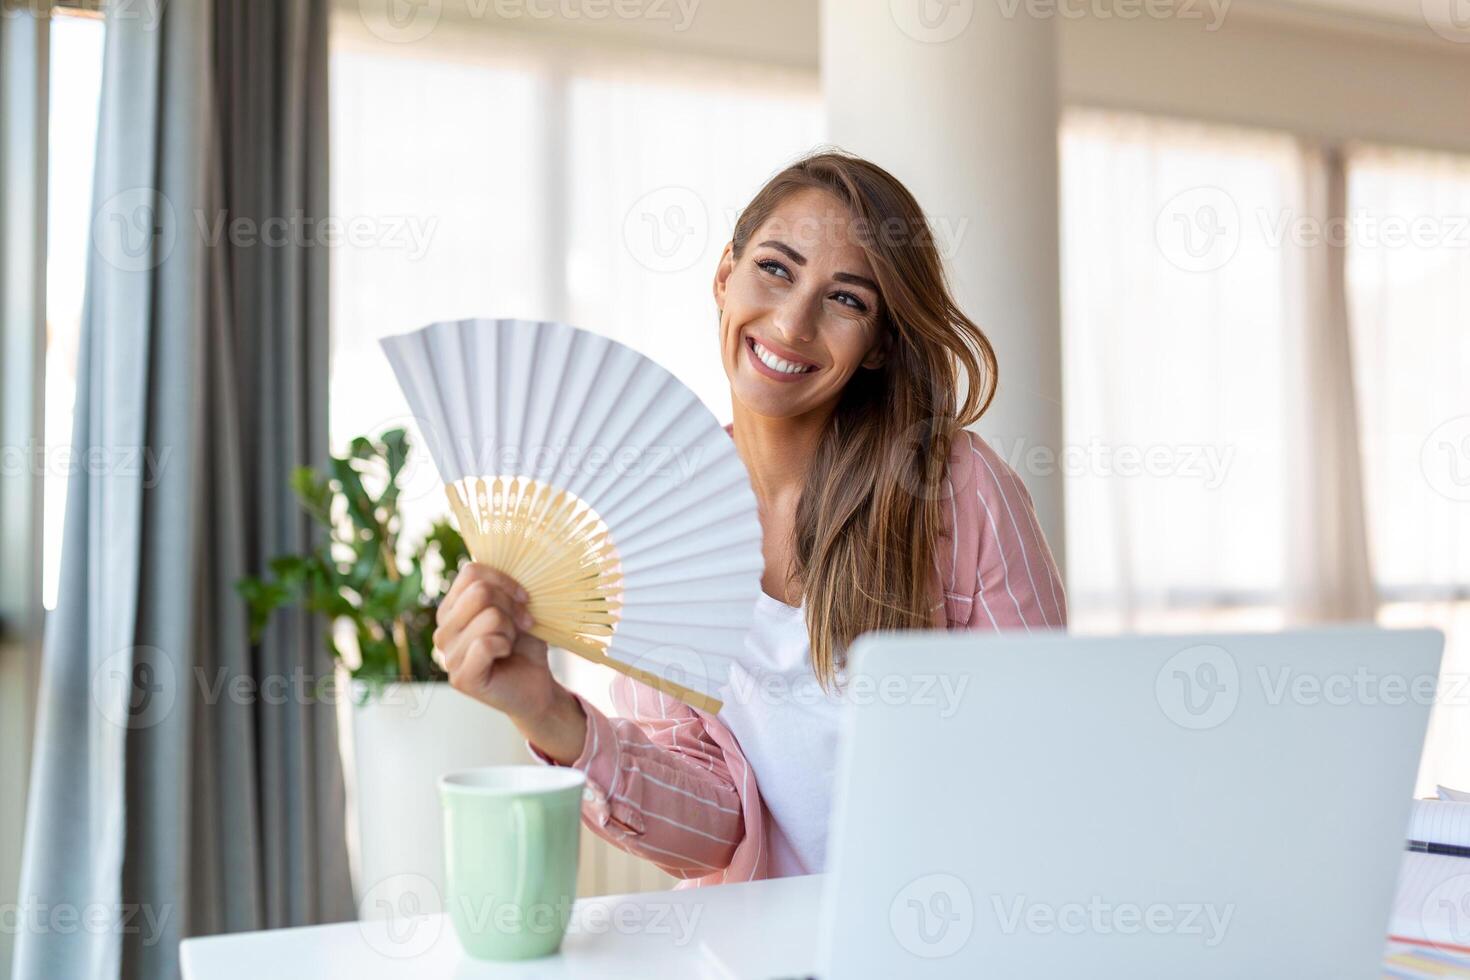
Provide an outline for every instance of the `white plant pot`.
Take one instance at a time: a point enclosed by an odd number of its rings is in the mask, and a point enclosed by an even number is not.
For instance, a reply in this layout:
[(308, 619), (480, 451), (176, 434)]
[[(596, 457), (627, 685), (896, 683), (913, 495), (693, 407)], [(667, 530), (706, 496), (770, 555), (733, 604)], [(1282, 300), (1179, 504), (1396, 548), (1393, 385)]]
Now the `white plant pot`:
[(525, 764), (533, 762), (517, 729), (505, 715), (456, 691), (446, 682), (391, 683), (375, 689), (353, 680), (343, 712), (339, 713), (349, 816), (349, 843), (359, 917), (376, 918), (440, 910), (444, 891), (442, 816), (437, 784), (444, 772), (497, 764)]

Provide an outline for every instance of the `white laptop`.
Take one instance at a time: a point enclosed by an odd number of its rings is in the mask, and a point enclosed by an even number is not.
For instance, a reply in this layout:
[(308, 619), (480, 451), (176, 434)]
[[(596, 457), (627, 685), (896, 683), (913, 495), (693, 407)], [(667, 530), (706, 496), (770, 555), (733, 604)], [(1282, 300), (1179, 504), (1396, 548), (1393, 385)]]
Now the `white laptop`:
[(1081, 638), (1044, 634), (899, 633), (867, 636), (854, 645), (852, 674), (872, 680), (866, 689), (854, 682), (837, 783), (820, 941), (821, 980), (867, 977), (1126, 978), (1377, 978), (1414, 784), (1444, 638), (1437, 632), (1345, 627), (1271, 634)]

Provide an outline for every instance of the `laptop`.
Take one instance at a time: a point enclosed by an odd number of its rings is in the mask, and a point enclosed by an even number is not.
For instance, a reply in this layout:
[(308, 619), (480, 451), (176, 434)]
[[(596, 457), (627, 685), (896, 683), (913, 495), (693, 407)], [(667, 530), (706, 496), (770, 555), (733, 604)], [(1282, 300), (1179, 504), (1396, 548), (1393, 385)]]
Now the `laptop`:
[(1001, 636), (941, 632), (873, 634), (855, 643), (818, 942), (821, 980), (869, 977), (1136, 978), (1377, 978), (1443, 641), (1439, 631), (1337, 627), (1269, 634), (1078, 638), (1055, 632)]

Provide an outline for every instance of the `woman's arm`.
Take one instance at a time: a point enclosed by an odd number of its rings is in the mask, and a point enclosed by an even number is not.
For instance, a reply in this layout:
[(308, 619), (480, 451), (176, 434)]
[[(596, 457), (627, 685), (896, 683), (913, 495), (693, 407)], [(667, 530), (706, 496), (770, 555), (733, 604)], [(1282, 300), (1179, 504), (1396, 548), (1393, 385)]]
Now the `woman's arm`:
[(461, 568), (437, 614), (435, 637), (453, 688), (507, 714), (541, 762), (567, 761), (588, 774), (583, 806), (586, 821), (599, 835), (685, 879), (742, 872), (751, 877), (761, 870), (760, 854), (731, 866), (744, 835), (743, 801), (749, 801), (758, 813), (758, 799), (748, 768), (732, 740), (715, 741), (700, 714), (620, 675), (613, 697), (619, 711), (633, 719), (609, 719), (588, 702), (561, 686), (549, 669), (547, 645), (527, 632), (533, 626), (526, 591), (504, 574), (475, 562)]
[[(583, 805), (584, 820), (593, 832), (622, 849), (651, 861), (676, 878), (699, 878), (728, 868), (744, 833), (741, 794), (720, 746), (710, 737), (701, 717), (691, 708), (623, 675), (616, 675), (613, 688), (614, 705), (624, 717), (610, 718), (579, 695), (567, 692), (586, 715), (585, 737), (580, 752), (571, 763), (560, 762), (528, 737), (527, 746), (538, 760), (550, 764), (567, 764), (587, 774)], [(742, 779), (748, 778), (748, 769), (740, 762)]]

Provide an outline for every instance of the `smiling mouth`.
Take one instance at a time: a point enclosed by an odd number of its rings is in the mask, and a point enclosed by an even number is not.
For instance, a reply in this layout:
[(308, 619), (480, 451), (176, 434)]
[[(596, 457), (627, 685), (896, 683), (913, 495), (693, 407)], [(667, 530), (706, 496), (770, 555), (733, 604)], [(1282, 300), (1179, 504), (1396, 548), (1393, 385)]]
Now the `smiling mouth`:
[(779, 374), (794, 376), (809, 373), (817, 369), (816, 365), (784, 359), (771, 351), (753, 338), (747, 337), (747, 346), (762, 365)]

